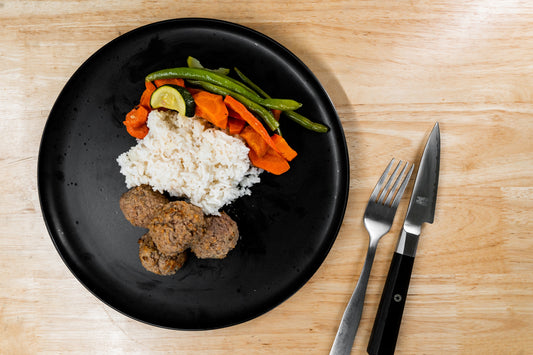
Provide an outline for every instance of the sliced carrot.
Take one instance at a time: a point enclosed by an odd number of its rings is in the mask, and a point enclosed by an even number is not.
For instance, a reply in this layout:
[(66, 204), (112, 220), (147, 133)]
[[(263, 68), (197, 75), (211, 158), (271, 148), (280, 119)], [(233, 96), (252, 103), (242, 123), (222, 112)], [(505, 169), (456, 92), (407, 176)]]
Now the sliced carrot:
[(159, 87), (163, 85), (175, 85), (185, 87), (185, 83), (183, 79), (179, 78), (173, 78), (171, 79), (158, 79), (154, 81), (156, 87)]
[(231, 117), (245, 122), (241, 115), (232, 109), (227, 104), (228, 112), (229, 117)]
[(126, 117), (124, 123), (132, 127), (139, 127), (146, 124), (148, 116), (148, 110), (143, 106), (135, 106), (131, 111), (126, 114)]
[(275, 134), (271, 137), (274, 142), (280, 153), (286, 160), (291, 161), (297, 156), (297, 152), (290, 147), (284, 138), (277, 134)]
[(226, 96), (224, 101), (228, 108), (234, 111), (254, 129), (265, 141), (272, 149), (279, 153), (278, 149), (270, 137), (267, 131), (259, 120), (241, 103), (235, 99), (230, 96)]
[(146, 124), (138, 127), (134, 127), (130, 125), (125, 123), (127, 131), (130, 135), (134, 137), (139, 139), (143, 139), (148, 133), (149, 129)]
[(128, 133), (132, 136), (136, 138), (143, 139), (148, 132), (147, 121), (149, 111), (143, 106), (137, 106), (126, 114), (126, 118), (123, 122), (127, 129)]
[(214, 125), (225, 130), (227, 126), (228, 116), (228, 111), (226, 106), (221, 95), (210, 93), (206, 91), (201, 91), (192, 96), (196, 104), (196, 110), (195, 114), (205, 119), (210, 122)]
[(255, 152), (259, 158), (264, 156), (267, 151), (269, 147), (260, 134), (255, 131), (252, 127), (248, 125), (241, 131), (240, 135), (245, 141), (249, 148)]
[(273, 109), (271, 111), (273, 115), (277, 122), (278, 120), (279, 122), (280, 116), (282, 111), (281, 110)]
[(148, 109), (151, 109), (150, 100), (152, 93), (156, 90), (156, 86), (151, 82), (149, 81), (145, 81), (145, 89), (143, 93), (142, 94), (140, 101), (140, 105), (143, 106)]
[(228, 117), (228, 125), (229, 133), (232, 134), (238, 134), (243, 130), (246, 123), (244, 120), (239, 119), (232, 117)]
[(290, 169), (289, 163), (279, 154), (271, 148), (269, 147), (266, 153), (261, 158), (252, 150), (250, 150), (249, 155), (250, 160), (254, 166), (265, 170), (271, 173), (276, 175), (280, 175), (284, 173)]
[(192, 96), (193, 95), (194, 95), (201, 91), (205, 91), (203, 90), (195, 88), (187, 87), (186, 88)]

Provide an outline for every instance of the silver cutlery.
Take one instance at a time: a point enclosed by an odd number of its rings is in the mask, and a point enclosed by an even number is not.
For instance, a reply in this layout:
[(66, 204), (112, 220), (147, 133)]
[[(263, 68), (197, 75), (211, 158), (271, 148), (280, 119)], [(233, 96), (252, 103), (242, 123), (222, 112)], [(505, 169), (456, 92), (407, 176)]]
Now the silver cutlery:
[(364, 214), (364, 223), (369, 235), (369, 244), (365, 262), (358, 282), (343, 315), (337, 334), (330, 352), (330, 355), (350, 354), (361, 317), (362, 313), (367, 286), (378, 243), (381, 237), (389, 231), (393, 222), (396, 211), (413, 171), (414, 165), (407, 171), (409, 163), (406, 162), (400, 172), (402, 162), (400, 161), (396, 166), (393, 172), (385, 183), (385, 181), (394, 163), (394, 159), (392, 159), (379, 179), (371, 195)]
[(440, 160), (440, 133), (439, 124), (436, 123), (427, 141), (420, 163), (402, 230), (398, 242), (397, 247), (392, 259), (390, 268), (384, 288), (367, 349), (370, 355), (394, 354), (409, 285), (419, 237), (421, 232), (422, 223), (433, 223), (434, 218), (439, 176)]

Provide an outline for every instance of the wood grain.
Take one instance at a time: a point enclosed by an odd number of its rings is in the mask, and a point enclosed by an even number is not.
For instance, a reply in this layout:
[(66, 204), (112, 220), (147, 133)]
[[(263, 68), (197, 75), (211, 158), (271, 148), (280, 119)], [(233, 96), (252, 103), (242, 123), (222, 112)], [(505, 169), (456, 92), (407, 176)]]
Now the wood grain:
[[(532, 231), (533, 171), (533, 4), (528, 1), (512, 0), (408, 1), (215, 1), (32, 1), (0, 0), (0, 21), (3, 31), (0, 41), (0, 75), (2, 79), (0, 161), (0, 354), (64, 353), (297, 354), (327, 354), (345, 306), (358, 278), (366, 251), (367, 235), (362, 225), (362, 216), (370, 190), (391, 156), (416, 161), (426, 135), (437, 120), (442, 130), (441, 177), (435, 224), (424, 226), (397, 348), (397, 354), (528, 354), (533, 348), (533, 244)], [(96, 50), (118, 36), (141, 25), (175, 17), (211, 17), (240, 23), (269, 35), (299, 56), (319, 78), (336, 106), (344, 128), (350, 155), (350, 194), (345, 220), (336, 242), (321, 268), (301, 290), (274, 310), (247, 323), (228, 328), (202, 332), (182, 332), (155, 328), (132, 320), (102, 304), (77, 281), (62, 262), (49, 237), (41, 215), (36, 180), (37, 155), (42, 131), (53, 103), (72, 73)], [(353, 353), (364, 354), (399, 229), (400, 220), (380, 243), (370, 281), (363, 315)], [(399, 215), (405, 214), (405, 203), (401, 205)]]

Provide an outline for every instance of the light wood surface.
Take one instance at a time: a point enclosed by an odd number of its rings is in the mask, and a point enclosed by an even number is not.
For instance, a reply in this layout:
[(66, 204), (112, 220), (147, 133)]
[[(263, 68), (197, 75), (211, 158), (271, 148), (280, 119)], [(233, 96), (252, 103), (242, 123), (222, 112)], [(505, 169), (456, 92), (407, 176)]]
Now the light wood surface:
[[(361, 220), (368, 195), (386, 162), (393, 156), (415, 161), (426, 136), (436, 120), (440, 122), (442, 138), (441, 176), (435, 223), (424, 226), (397, 348), (397, 354), (527, 354), (533, 352), (533, 244), (532, 225), (533, 171), (533, 3), (527, 0), (389, 1), (125, 1), (27, 1), (5, 0), (0, 2), (0, 76), (2, 80), (0, 162), (0, 354), (64, 353), (295, 354), (328, 354), (343, 311), (361, 271), (368, 240)], [(193, 332), (165, 330), (136, 322), (101, 303), (73, 277), (54, 248), (41, 216), (36, 180), (36, 170), (40, 138), (51, 107), (65, 83), (82, 62), (103, 45), (122, 34), (144, 24), (177, 17), (211, 17), (243, 24), (274, 38), (295, 53), (315, 73), (332, 98), (344, 127), (350, 155), (350, 195), (344, 223), (330, 254), (313, 278), (295, 295), (275, 309), (249, 322), (220, 330)], [(381, 240), (371, 276), (364, 311), (353, 353), (364, 354), (401, 222), (399, 217), (390, 234)], [(403, 217), (408, 201), (404, 200), (398, 214)]]

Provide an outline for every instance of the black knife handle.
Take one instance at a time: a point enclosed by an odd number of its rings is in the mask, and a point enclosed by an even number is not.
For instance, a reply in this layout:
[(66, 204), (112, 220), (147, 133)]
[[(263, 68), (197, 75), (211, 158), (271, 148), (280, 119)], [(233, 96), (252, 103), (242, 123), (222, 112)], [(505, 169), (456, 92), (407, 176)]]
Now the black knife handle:
[(380, 302), (367, 349), (368, 354), (373, 355), (394, 354), (396, 344), (401, 322), (404, 307), (408, 291), (414, 261), (414, 257), (395, 252), (393, 257)]

